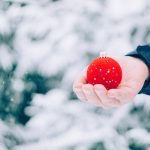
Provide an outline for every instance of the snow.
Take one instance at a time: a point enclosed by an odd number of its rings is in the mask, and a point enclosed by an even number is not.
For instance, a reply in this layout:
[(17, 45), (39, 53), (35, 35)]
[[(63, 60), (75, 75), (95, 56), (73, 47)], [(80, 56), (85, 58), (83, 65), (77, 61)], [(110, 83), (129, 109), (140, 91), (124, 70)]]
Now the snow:
[[(128, 144), (126, 139), (136, 138), (141, 141), (143, 141), (142, 137), (139, 139), (138, 137), (142, 136), (146, 132), (143, 128), (144, 133), (140, 130), (136, 129), (136, 128), (128, 132), (126, 136), (122, 135), (119, 135), (116, 131), (117, 126), (122, 122), (122, 119), (126, 118), (129, 113), (132, 104), (129, 104), (114, 110), (106, 111), (99, 108), (101, 112), (97, 113), (93, 112), (94, 107), (89, 104), (79, 102), (67, 102), (69, 101), (64, 102), (64, 106), (62, 102), (57, 103), (57, 105), (53, 105), (53, 100), (51, 106), (45, 105), (36, 97), (35, 98), (37, 104), (42, 110), (32, 117), (32, 118), (28, 123), (26, 127), (28, 129), (23, 134), (26, 139), (33, 141), (25, 144), (25, 145), (16, 146), (14, 150), (21, 150), (34, 149), (36, 148), (40, 150), (43, 149), (45, 150), (50, 149), (67, 149), (74, 145), (78, 145), (76, 149), (80, 149), (80, 147), (84, 146), (83, 150), (84, 149), (88, 149), (90, 145), (96, 141), (103, 141), (105, 144), (107, 149), (116, 149), (116, 146), (119, 150), (121, 148), (126, 150)], [(51, 94), (49, 94), (40, 99), (45, 101), (50, 100)], [(35, 141), (40, 140), (39, 143)], [(150, 136), (147, 132), (146, 135)], [(138, 98), (134, 101), (138, 100)], [(57, 97), (55, 100), (57, 101)], [(139, 136), (137, 137), (137, 133)], [(126, 120), (130, 121), (129, 119)]]
[(0, 56), (2, 56), (4, 57), (1, 57), (0, 62), (1, 66), (3, 66), (6, 70), (6, 68), (10, 68), (13, 61), (12, 54), (13, 53), (9, 53), (9, 50), (11, 50), (7, 47), (3, 45), (0, 45)]
[[(104, 110), (93, 105), (68, 98), (72, 90), (72, 84), (74, 79), (93, 58), (98, 56), (100, 51), (105, 51), (111, 56), (121, 56), (134, 49), (137, 45), (146, 43), (150, 40), (149, 36), (145, 37), (146, 29), (150, 26), (149, 17), (150, 19), (149, 10), (150, 2), (147, 0), (113, 0), (109, 1), (97, 0), (62, 0), (57, 2), (53, 2), (46, 0), (33, 1), (26, 0), (22, 1), (28, 4), (26, 7), (19, 7), (20, 0), (15, 0), (13, 5), (4, 13), (0, 13), (0, 33), (2, 34), (11, 32), (11, 28), (15, 30), (14, 48), (16, 52), (15, 56), (8, 52), (7, 47), (0, 45), (0, 64), (7, 69), (14, 60), (14, 56), (17, 60), (18, 66), (16, 73), (18, 79), (13, 79), (13, 88), (17, 91), (23, 91), (25, 86), (21, 79), (24, 73), (36, 70), (42, 74), (49, 77), (64, 74), (60, 82), (59, 86), (51, 89), (45, 94), (33, 93), (31, 105), (24, 110), (31, 118), (24, 127), (18, 124), (12, 125), (0, 120), (0, 150), (7, 150), (9, 146), (14, 150), (68, 150), (72, 149), (79, 150), (89, 150), (95, 143), (99, 142), (103, 144), (106, 150), (128, 150), (129, 143), (133, 141), (144, 144), (148, 147), (150, 143), (150, 135), (148, 131), (149, 120), (141, 121), (140, 114), (144, 114), (144, 118), (148, 117), (150, 111), (149, 96), (143, 95), (138, 95), (132, 102), (121, 107), (108, 110)], [(8, 138), (6, 134), (10, 134), (15, 139)], [(135, 36), (130, 34), (136, 29)], [(134, 108), (140, 112), (134, 113)]]
[(10, 32), (9, 23), (7, 19), (8, 18), (5, 18), (3, 13), (1, 13), (0, 16), (0, 31), (2, 34), (7, 33), (9, 33)]
[[(144, 3), (143, 0), (131, 0), (133, 1), (127, 0), (110, 0), (112, 1), (107, 1), (107, 3), (106, 7), (108, 10), (107, 12), (109, 16), (113, 17), (113, 19), (121, 19), (135, 15), (137, 15), (137, 14), (142, 12), (145, 8), (146, 7), (146, 3)], [(146, 0), (144, 1), (146, 2)]]

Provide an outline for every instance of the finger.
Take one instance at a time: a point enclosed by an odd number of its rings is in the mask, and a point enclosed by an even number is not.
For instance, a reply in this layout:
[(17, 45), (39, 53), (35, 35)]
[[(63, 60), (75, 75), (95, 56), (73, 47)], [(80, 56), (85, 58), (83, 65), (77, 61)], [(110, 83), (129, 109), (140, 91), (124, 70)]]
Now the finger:
[(82, 101), (87, 101), (87, 100), (82, 90), (80, 89), (75, 89), (75, 92), (78, 98)]
[(73, 85), (73, 89), (76, 88), (81, 88), (83, 84), (86, 84), (87, 82), (86, 78), (83, 74), (82, 76), (80, 76), (74, 81)]
[(74, 92), (81, 101), (87, 101), (85, 96), (82, 90), (82, 84), (80, 83), (78, 83), (75, 88), (74, 86), (73, 89)]
[(87, 102), (90, 102), (99, 106), (103, 107), (103, 105), (100, 98), (98, 98), (94, 90), (94, 89), (93, 85), (89, 84), (86, 84), (82, 86), (83, 91), (85, 96), (87, 97), (85, 98), (89, 101)]
[(94, 85), (95, 92), (96, 94), (99, 98), (100, 99), (101, 99), (103, 105), (107, 107), (108, 105), (108, 103), (106, 95), (107, 91), (105, 87), (104, 86), (100, 84), (95, 84), (97, 85)]
[(76, 92), (78, 89), (82, 89), (82, 87), (83, 83), (79, 83), (81, 82), (74, 84), (73, 85), (73, 90), (76, 94)]
[[(110, 97), (110, 98), (115, 98), (118, 99), (120, 101), (120, 103), (124, 103), (125, 101), (127, 101), (128, 98), (128, 95), (126, 94), (128, 93), (127, 90), (125, 92), (124, 89), (112, 89), (108, 91), (108, 97)], [(127, 93), (126, 92), (127, 92)]]
[(82, 85), (86, 83), (86, 79), (85, 76), (81, 76), (83, 77), (79, 77), (78, 80), (77, 78), (73, 84), (73, 90), (74, 92), (81, 101), (87, 101), (82, 89)]
[(95, 90), (96, 93), (99, 98), (101, 98), (102, 103), (105, 107), (110, 108), (111, 107), (115, 107), (120, 105), (120, 101), (119, 103), (118, 99), (114, 98), (111, 98), (107, 96), (107, 92), (106, 88), (102, 85), (100, 84), (98, 84), (94, 86)]

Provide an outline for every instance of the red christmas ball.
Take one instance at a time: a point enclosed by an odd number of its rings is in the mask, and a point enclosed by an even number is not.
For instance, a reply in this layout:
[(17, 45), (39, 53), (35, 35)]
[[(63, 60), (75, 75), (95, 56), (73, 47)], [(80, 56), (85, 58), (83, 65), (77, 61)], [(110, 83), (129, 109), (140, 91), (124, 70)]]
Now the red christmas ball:
[(100, 57), (93, 60), (88, 67), (87, 72), (87, 81), (88, 83), (93, 85), (97, 84), (101, 84), (104, 85), (107, 90), (117, 88), (120, 83), (122, 79), (122, 71), (120, 66), (118, 62), (115, 60), (109, 57)]

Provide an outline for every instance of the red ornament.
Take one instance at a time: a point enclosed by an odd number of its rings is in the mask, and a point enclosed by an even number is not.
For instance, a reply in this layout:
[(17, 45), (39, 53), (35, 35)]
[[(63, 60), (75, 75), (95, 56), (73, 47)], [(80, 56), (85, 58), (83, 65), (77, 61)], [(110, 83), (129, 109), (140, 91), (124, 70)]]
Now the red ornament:
[(107, 90), (117, 88), (120, 83), (122, 79), (122, 71), (120, 66), (117, 61), (109, 57), (101, 57), (94, 59), (88, 67), (87, 72), (87, 81), (88, 83), (93, 85), (97, 84), (101, 84), (104, 85)]

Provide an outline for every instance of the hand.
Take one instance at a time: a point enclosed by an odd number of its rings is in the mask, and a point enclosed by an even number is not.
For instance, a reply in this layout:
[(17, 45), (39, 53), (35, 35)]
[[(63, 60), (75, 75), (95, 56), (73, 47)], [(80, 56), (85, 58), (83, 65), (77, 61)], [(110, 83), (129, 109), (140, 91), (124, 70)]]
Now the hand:
[(125, 104), (133, 99), (139, 92), (142, 88), (146, 79), (147, 79), (149, 75), (149, 71), (146, 65), (142, 60), (128, 56), (125, 56), (121, 58), (115, 58), (115, 59), (120, 65), (121, 66), (123, 75), (122, 80), (120, 84), (117, 89), (113, 89), (107, 90), (104, 86), (100, 84), (92, 85), (87, 83), (86, 76), (87, 66), (81, 74), (74, 82), (73, 86), (73, 90), (76, 94), (79, 99), (83, 101), (87, 101), (96, 105), (104, 108), (108, 108)]

